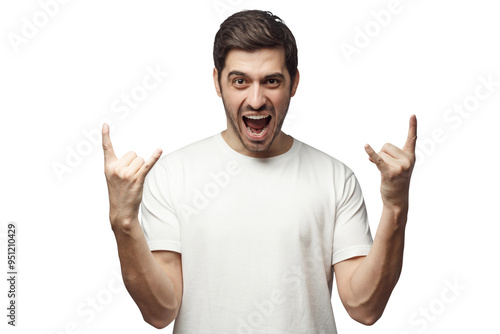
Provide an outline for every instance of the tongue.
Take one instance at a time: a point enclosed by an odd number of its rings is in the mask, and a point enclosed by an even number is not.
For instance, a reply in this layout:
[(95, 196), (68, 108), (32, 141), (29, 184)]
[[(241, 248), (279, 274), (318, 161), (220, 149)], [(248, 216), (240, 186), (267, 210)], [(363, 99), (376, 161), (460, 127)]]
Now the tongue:
[(252, 119), (244, 117), (245, 123), (248, 127), (258, 130), (262, 129), (267, 125), (269, 121), (269, 117), (268, 117), (261, 119)]

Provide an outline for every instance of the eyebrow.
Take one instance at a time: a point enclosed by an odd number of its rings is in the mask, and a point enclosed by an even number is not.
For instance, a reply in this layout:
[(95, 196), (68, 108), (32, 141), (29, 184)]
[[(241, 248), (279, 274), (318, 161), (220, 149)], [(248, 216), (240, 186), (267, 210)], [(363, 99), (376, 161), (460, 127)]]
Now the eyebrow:
[[(264, 81), (265, 80), (273, 78), (279, 78), (284, 81), (285, 79), (285, 75), (280, 72), (274, 72), (276, 73), (269, 74), (264, 77)], [(234, 70), (230, 72), (229, 72), (227, 77), (236, 76), (240, 76), (247, 77), (249, 76), (245, 73), (240, 71)]]
[(275, 72), (277, 73), (273, 73), (265, 76), (264, 79), (278, 78), (282, 80), (283, 81), (285, 81), (285, 77), (284, 74), (283, 74), (279, 72)]
[(229, 72), (227, 77), (230, 78), (228, 77), (235, 76), (245, 76), (246, 78), (247, 74), (246, 73), (234, 70), (230, 72)]

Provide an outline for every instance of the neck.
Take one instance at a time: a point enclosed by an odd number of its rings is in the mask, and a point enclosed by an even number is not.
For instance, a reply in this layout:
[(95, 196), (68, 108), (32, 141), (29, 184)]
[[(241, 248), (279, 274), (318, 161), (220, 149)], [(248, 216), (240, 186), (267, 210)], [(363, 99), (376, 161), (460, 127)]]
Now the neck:
[(241, 154), (252, 157), (257, 158), (267, 158), (277, 156), (286, 153), (292, 147), (293, 143), (293, 137), (290, 136), (281, 131), (280, 132), (271, 145), (271, 147), (266, 150), (260, 151), (252, 151), (246, 148), (241, 141), (237, 136), (232, 136), (226, 128), (221, 134), (224, 140), (232, 149)]

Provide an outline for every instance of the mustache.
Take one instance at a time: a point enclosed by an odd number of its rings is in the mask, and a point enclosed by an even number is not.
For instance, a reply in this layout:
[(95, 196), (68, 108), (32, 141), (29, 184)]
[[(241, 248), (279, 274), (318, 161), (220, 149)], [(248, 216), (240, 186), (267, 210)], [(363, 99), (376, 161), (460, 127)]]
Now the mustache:
[(240, 109), (240, 113), (243, 112), (251, 111), (256, 112), (262, 112), (267, 111), (273, 114), (274, 114), (275, 110), (273, 106), (271, 105), (265, 104), (260, 107), (256, 109), (256, 108), (251, 107), (250, 105), (246, 105), (246, 106)]

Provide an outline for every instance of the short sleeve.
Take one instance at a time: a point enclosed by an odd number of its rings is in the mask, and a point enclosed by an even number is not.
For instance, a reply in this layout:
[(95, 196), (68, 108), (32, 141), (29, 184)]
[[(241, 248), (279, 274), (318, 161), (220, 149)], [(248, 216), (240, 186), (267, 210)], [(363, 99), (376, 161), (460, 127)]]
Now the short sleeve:
[(333, 241), (332, 265), (347, 259), (358, 256), (363, 256), (368, 254), (371, 248), (373, 241), (369, 225), (365, 204), (360, 186), (354, 174), (350, 174), (346, 179), (344, 186), (338, 195), (336, 211), (336, 216)]
[(143, 190), (143, 196), (141, 204), (141, 220), (143, 231), (151, 251), (158, 250), (167, 250), (181, 253), (180, 226), (178, 218), (176, 214), (171, 193), (173, 182), (170, 182), (167, 168), (162, 164), (160, 159), (155, 165), (146, 177)]

